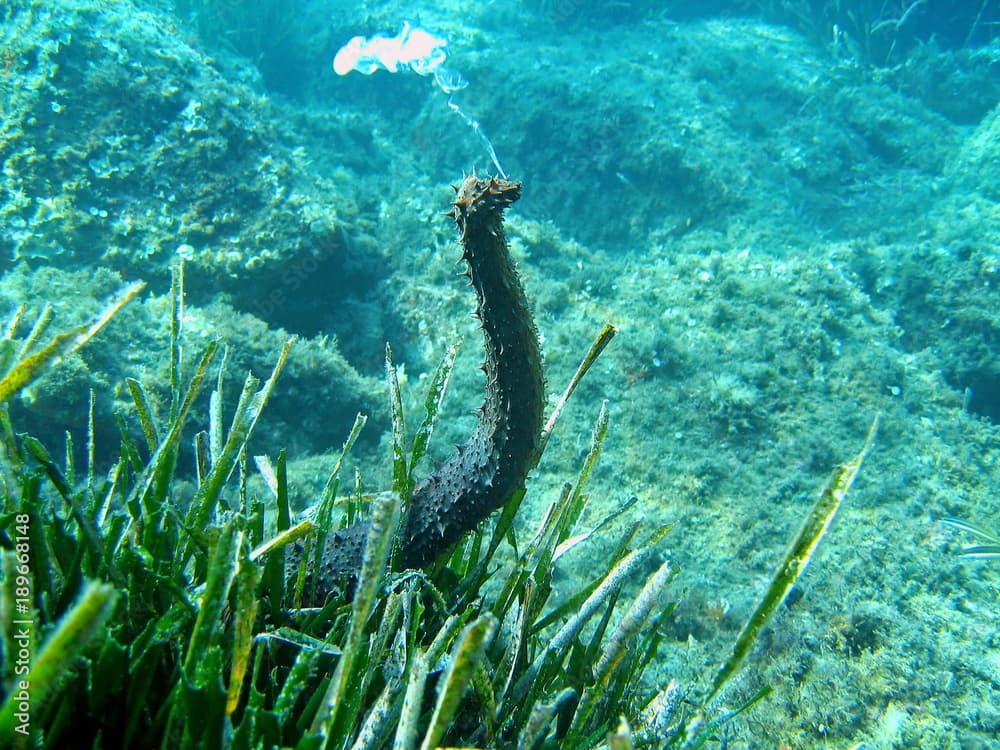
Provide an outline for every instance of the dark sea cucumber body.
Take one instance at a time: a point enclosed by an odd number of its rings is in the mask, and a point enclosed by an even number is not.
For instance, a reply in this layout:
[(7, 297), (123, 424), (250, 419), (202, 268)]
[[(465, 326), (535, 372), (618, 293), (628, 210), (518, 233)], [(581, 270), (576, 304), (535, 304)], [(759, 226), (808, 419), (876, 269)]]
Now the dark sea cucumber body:
[[(486, 394), (473, 435), (414, 488), (399, 533), (400, 564), (406, 568), (421, 568), (432, 562), (522, 487), (535, 458), (542, 425), (545, 394), (538, 337), (525, 293), (508, 246), (503, 227), (503, 211), (520, 197), (521, 183), (497, 178), (481, 179), (472, 174), (460, 184), (451, 212), (460, 235), (467, 272), (477, 298), (476, 314), (485, 336), (485, 357), (482, 367), (486, 377)], [(358, 573), (369, 524), (362, 522), (330, 534), (322, 554), (319, 579), (311, 588), (320, 599)], [(285, 561), (290, 574), (296, 569), (304, 547), (300, 543), (292, 546)]]
[(423, 567), (504, 503), (523, 484), (536, 451), (543, 418), (544, 387), (538, 338), (525, 294), (507, 244), (502, 223), (504, 209), (520, 197), (521, 183), (491, 178), (482, 180), (473, 175), (463, 180), (451, 213), (459, 230), (467, 272), (477, 296), (477, 315), (485, 337), (486, 398), (479, 410), (477, 425), (470, 439), (415, 488), (401, 534), (402, 563), (407, 567)]

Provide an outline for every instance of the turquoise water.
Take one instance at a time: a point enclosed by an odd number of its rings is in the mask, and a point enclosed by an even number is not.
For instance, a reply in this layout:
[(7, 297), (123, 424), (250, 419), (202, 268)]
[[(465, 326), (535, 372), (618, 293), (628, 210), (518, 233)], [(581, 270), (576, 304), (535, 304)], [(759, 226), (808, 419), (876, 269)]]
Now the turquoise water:
[[(443, 214), (464, 171), (504, 172), (525, 188), (506, 225), (543, 338), (550, 391), (559, 392), (604, 321), (622, 330), (579, 391), (531, 488), (529, 512), (574, 474), (601, 400), (608, 399), (613, 425), (592, 501), (592, 521), (633, 494), (646, 524), (673, 523), (667, 546), (683, 571), (655, 680), (676, 677), (693, 697), (704, 690), (829, 472), (858, 453), (874, 414), (883, 415), (875, 448), (790, 605), (779, 611), (727, 701), (773, 686), (773, 696), (731, 725), (728, 748), (988, 748), (1000, 741), (1000, 561), (957, 555), (973, 538), (940, 522), (951, 515), (1000, 531), (1000, 12), (995, 2), (582, 3), (572, 0), (358, 7), (328, 2), (8, 2), (0, 9), (0, 226), (0, 310), (52, 302), (59, 321), (80, 321), (122, 278), (148, 281), (147, 298), (11, 407), (18, 426), (57, 444), (66, 429), (82, 435), (92, 388), (99, 431), (115, 435), (114, 410), (127, 408), (122, 378), (162, 374), (170, 267), (186, 259), (188, 336), (225, 339), (233, 372), (266, 372), (287, 331), (302, 336), (257, 441), (288, 448), (296, 492), (305, 503), (360, 409), (372, 417), (355, 457), (371, 487), (385, 483), (387, 413), (381, 375), (385, 341), (405, 366), (412, 413), (420, 405), (422, 376), (458, 336), (466, 339), (437, 450), (461, 439), (480, 400), (472, 296), (457, 277), (454, 227)], [(396, 36), (405, 20), (441, 41), (398, 66), (380, 63), (370, 75), (332, 65), (351, 37)], [(589, 572), (583, 553), (566, 557), (566, 576)]]

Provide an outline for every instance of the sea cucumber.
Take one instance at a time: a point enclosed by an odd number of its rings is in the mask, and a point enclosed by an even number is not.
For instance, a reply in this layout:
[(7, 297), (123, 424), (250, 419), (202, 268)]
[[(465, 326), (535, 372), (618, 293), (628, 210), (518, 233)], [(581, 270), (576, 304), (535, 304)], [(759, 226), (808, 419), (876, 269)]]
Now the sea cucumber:
[[(431, 563), (521, 488), (534, 462), (541, 432), (545, 394), (538, 337), (523, 286), (508, 247), (503, 226), (503, 211), (520, 197), (521, 183), (497, 178), (480, 179), (474, 173), (456, 187), (456, 198), (448, 215), (455, 220), (463, 250), (462, 259), (477, 298), (476, 316), (484, 333), (486, 394), (472, 436), (413, 489), (399, 532), (399, 563), (405, 568), (420, 568)], [(319, 567), (319, 579), (308, 586), (320, 600), (358, 573), (368, 525), (362, 522), (329, 534)], [(302, 543), (292, 545), (286, 557), (286, 568), (292, 576), (303, 551)]]

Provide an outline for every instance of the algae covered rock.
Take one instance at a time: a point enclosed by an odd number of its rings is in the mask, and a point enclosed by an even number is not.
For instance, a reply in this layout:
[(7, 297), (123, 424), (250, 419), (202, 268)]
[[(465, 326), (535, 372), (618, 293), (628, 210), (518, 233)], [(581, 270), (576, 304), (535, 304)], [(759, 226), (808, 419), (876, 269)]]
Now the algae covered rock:
[(993, 201), (1000, 201), (1000, 170), (997, 166), (1000, 162), (1000, 105), (996, 105), (982, 120), (960, 147), (948, 166), (948, 173), (957, 182)]
[[(168, 296), (151, 294), (125, 308), (95, 342), (55, 366), (11, 405), (38, 437), (61, 441), (68, 430), (82, 446), (87, 432), (90, 393), (94, 394), (94, 414), (101, 457), (117, 449), (115, 413), (132, 414), (134, 407), (124, 381), (128, 377), (140, 380), (164, 415), (169, 407), (169, 381), (168, 360), (170, 304)], [(325, 339), (304, 337), (297, 342), (281, 376), (278, 392), (268, 408), (261, 448), (270, 451), (276, 445), (285, 446), (299, 454), (323, 453), (340, 444), (349, 432), (357, 411), (372, 415), (373, 423), (363, 436), (362, 451), (373, 444), (384, 420), (382, 380), (361, 374)], [(235, 311), (226, 302), (216, 301), (204, 307), (186, 306), (182, 323), (182, 376), (188, 377), (208, 342), (219, 339), (226, 347), (224, 419), (229, 417), (247, 372), (266, 377), (289, 333), (269, 327), (251, 315)], [(121, 277), (110, 270), (72, 271), (48, 268), (32, 271), (24, 262), (0, 278), (0, 313), (4, 320), (23, 303), (31, 321), (48, 300), (53, 306), (53, 327), (60, 331), (85, 321), (94, 313), (103, 297), (121, 286)]]
[[(18, 267), (3, 278), (9, 308), (55, 301), (58, 315), (71, 316), (104, 293), (109, 277), (148, 280), (154, 298), (126, 312), (102, 345), (76, 356), (29, 395), (40, 430), (81, 427), (89, 388), (102, 394), (123, 377), (145, 372), (154, 382), (163, 376), (168, 306), (163, 301), (172, 267), (184, 260), (191, 329), (201, 325), (203, 337), (221, 336), (231, 347), (230, 364), (262, 373), (288, 331), (317, 338), (301, 340), (285, 377), (287, 415), (271, 410), (282, 442), (316, 452), (340, 443), (359, 409), (379, 415), (372, 398), (378, 384), (344, 359), (345, 350), (376, 372), (385, 335), (383, 316), (364, 294), (384, 273), (379, 251), (357, 224), (361, 210), (352, 168), (378, 166), (378, 150), (358, 141), (360, 128), (345, 129), (333, 113), (316, 119), (267, 98), (252, 64), (225, 54), (209, 56), (173, 16), (152, 4), (57, 1), (43, 5), (19, 0), (4, 6), (1, 33), (6, 68), (0, 82), (4, 118), (0, 133), (0, 223), (0, 267)], [(310, 153), (294, 134), (297, 128), (324, 140), (323, 153)], [(111, 405), (98, 403), (98, 422), (110, 426)], [(352, 327), (362, 317), (368, 325)]]
[[(181, 255), (189, 263), (189, 293), (204, 298), (219, 291), (229, 291), (234, 306), (282, 325), (294, 325), (313, 312), (289, 305), (291, 285), (301, 286), (305, 277), (325, 276), (349, 292), (379, 267), (373, 248), (353, 239), (359, 207), (351, 168), (378, 166), (378, 150), (356, 141), (363, 128), (345, 128), (332, 113), (309, 125), (296, 124), (324, 141), (323, 153), (309, 153), (287, 124), (305, 116), (265, 97), (253, 66), (227, 56), (210, 57), (167, 15), (135, 3), (55, 2), (40, 8), (29, 2), (14, 2), (2, 31), (8, 70), (0, 79), (5, 121), (0, 136), (0, 157), (5, 165), (0, 180), (0, 219), (9, 230), (0, 241), (0, 257), (77, 268), (99, 263), (151, 281), (168, 279), (170, 265)], [(283, 289), (278, 302), (261, 300)]]

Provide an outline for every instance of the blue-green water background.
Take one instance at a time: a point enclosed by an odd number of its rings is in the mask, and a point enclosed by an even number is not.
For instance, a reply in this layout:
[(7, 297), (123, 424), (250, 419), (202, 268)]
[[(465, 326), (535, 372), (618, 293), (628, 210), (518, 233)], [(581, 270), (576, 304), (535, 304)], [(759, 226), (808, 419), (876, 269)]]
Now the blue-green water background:
[[(82, 320), (121, 277), (149, 281), (149, 296), (12, 407), (16, 424), (55, 444), (67, 429), (82, 435), (90, 389), (95, 391), (99, 459), (109, 463), (117, 446), (114, 412), (129, 410), (123, 377), (164, 383), (169, 267), (186, 258), (188, 361), (212, 336), (224, 339), (232, 371), (265, 373), (287, 331), (301, 336), (256, 442), (261, 453), (289, 448), (296, 497), (308, 505), (359, 410), (372, 417), (355, 457), (369, 488), (385, 484), (387, 410), (381, 374), (385, 342), (406, 369), (409, 413), (419, 414), (422, 377), (455, 338), (466, 339), (437, 451), (462, 438), (479, 397), (471, 294), (457, 277), (455, 231), (442, 214), (463, 171), (494, 169), (482, 140), (429, 79), (407, 72), (337, 77), (330, 66), (335, 51), (355, 34), (395, 33), (406, 18), (449, 40), (449, 65), (470, 82), (453, 100), (488, 135), (506, 172), (525, 186), (506, 227), (543, 335), (550, 390), (560, 390), (603, 322), (622, 330), (579, 391), (530, 489), (525, 523), (575, 471), (602, 398), (614, 420), (585, 525), (633, 495), (644, 524), (674, 524), (669, 551), (683, 570), (655, 681), (677, 677), (695, 696), (721, 660), (829, 471), (858, 452), (873, 415), (884, 415), (875, 450), (791, 605), (780, 612), (751, 659), (732, 700), (770, 683), (774, 696), (732, 727), (729, 747), (995, 747), (1000, 733), (1000, 562), (959, 558), (965, 537), (939, 521), (952, 515), (1000, 530), (1000, 108), (1000, 16), (996, 2), (600, 2), (386, 3), (366, 7), (330, 2), (7, 0), (0, 11), (0, 270), (0, 310), (51, 303), (59, 323)], [(564, 558), (566, 581), (589, 570), (599, 544)]]

